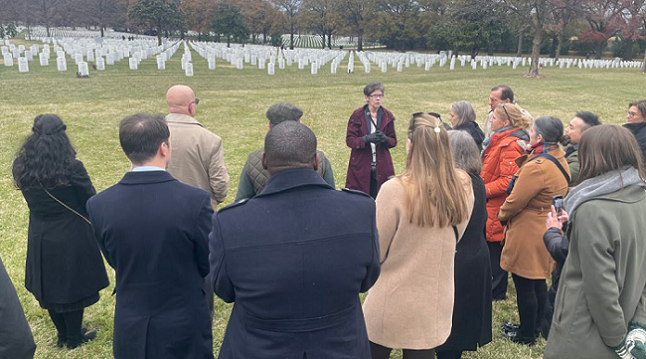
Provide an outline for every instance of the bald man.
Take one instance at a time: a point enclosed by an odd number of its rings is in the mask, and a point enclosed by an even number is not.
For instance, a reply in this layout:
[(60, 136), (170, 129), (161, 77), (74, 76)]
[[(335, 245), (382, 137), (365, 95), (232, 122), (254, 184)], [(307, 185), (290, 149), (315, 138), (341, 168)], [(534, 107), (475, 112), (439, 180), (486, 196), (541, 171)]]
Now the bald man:
[[(175, 85), (168, 90), (166, 97), (169, 113), (166, 118), (171, 135), (171, 158), (166, 169), (173, 177), (183, 183), (206, 190), (211, 196), (211, 204), (214, 210), (217, 210), (217, 204), (221, 203), (227, 198), (229, 177), (224, 164), (223, 157), (222, 141), (220, 137), (206, 129), (194, 118), (199, 100), (191, 88), (183, 85)], [(205, 290), (211, 317), (213, 319), (213, 292), (209, 275), (205, 279)]]
[(179, 181), (205, 190), (211, 194), (211, 205), (215, 210), (218, 204), (223, 202), (228, 192), (229, 176), (224, 164), (223, 157), (222, 141), (220, 137), (206, 129), (194, 118), (199, 101), (190, 87), (182, 85), (175, 85), (168, 90), (166, 97), (169, 113), (166, 118), (171, 133), (172, 149), (171, 158), (167, 170)]

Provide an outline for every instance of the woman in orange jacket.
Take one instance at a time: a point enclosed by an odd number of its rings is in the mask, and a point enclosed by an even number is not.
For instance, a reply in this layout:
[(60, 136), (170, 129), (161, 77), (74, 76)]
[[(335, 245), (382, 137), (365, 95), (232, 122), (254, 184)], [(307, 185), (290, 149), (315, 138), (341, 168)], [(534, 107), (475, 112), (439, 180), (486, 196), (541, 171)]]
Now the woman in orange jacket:
[(481, 175), (485, 183), (487, 202), (486, 206), (488, 217), (486, 227), (486, 238), (490, 253), (493, 280), (492, 287), (492, 300), (505, 300), (508, 282), (508, 274), (500, 268), (500, 258), (502, 250), (501, 242), (503, 238), (503, 228), (497, 217), (497, 213), (507, 197), (507, 189), (512, 176), (519, 170), (514, 160), (524, 153), (523, 145), (530, 139), (527, 131), (531, 122), (530, 118), (522, 114), (518, 106), (508, 103), (502, 103), (494, 111), (491, 120), (492, 135), (483, 142), (483, 167)]

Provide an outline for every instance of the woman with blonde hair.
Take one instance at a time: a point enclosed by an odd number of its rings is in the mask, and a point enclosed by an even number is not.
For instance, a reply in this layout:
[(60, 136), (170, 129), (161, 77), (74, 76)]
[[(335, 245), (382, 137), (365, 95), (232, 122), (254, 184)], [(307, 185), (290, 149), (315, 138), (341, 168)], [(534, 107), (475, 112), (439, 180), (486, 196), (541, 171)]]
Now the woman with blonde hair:
[(408, 131), (406, 171), (383, 184), (376, 201), (377, 211), (377, 227), (379, 231), (381, 272), (380, 278), (370, 291), (364, 304), (364, 310), (373, 359), (388, 358), (392, 348), (403, 348), (405, 359), (434, 357), (434, 348), (445, 342), (450, 333), (454, 293), (453, 263), (457, 242), (464, 232), (472, 211), (474, 199), (469, 176), (464, 171), (454, 168), (447, 132), (443, 128), (439, 119), (428, 114), (413, 114)]
[(524, 153), (523, 144), (530, 139), (527, 130), (532, 120), (523, 114), (518, 106), (508, 103), (502, 103), (495, 108), (491, 121), (492, 135), (483, 142), (483, 153), (482, 157), (483, 165), (481, 176), (485, 183), (487, 201), (486, 205), (488, 216), (486, 227), (486, 238), (490, 256), (493, 279), (492, 288), (492, 300), (505, 300), (508, 283), (508, 273), (500, 268), (500, 259), (502, 251), (503, 227), (497, 219), (497, 213), (507, 197), (507, 188), (512, 177), (518, 169), (515, 159)]

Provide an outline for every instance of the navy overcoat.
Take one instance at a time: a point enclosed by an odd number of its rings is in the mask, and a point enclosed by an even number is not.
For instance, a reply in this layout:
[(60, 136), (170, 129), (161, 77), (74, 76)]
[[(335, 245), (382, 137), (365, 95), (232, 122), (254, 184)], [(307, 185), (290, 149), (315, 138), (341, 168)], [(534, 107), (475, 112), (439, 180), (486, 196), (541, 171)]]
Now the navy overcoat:
[(115, 359), (186, 359), (213, 359), (210, 317), (203, 287), (204, 278), (208, 273), (208, 235), (213, 211), (210, 202), (210, 196), (206, 191), (182, 184), (165, 171), (128, 172), (119, 183), (91, 198), (87, 206), (99, 245), (109, 263), (116, 271), (116, 303), (113, 347)]
[(279, 172), (271, 177), (263, 191), (252, 199), (225, 207), (213, 216), (213, 230), (209, 237), (211, 253), (210, 260), (215, 293), (226, 302), (235, 302), (219, 355), (220, 359), (289, 359), (370, 358), (370, 351), (359, 294), (368, 290), (378, 278), (380, 269), (377, 229), (375, 223), (375, 203), (369, 196), (359, 192), (335, 191), (312, 169), (293, 169)]

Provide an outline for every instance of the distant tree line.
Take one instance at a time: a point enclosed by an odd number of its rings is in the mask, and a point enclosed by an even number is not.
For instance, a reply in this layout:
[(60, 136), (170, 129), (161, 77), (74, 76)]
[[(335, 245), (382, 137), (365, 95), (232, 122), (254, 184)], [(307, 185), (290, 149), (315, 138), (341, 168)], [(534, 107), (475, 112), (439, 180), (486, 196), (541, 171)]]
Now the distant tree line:
[[(156, 33), (161, 43), (162, 36), (178, 35), (183, 37), (188, 30), (197, 31), (199, 40), (230, 41), (279, 44), (282, 34), (290, 34), (290, 48), (294, 48), (294, 34), (315, 34), (321, 36), (323, 47), (332, 48), (332, 37), (348, 36), (356, 40), (358, 49), (362, 51), (365, 38), (384, 44), (388, 48), (400, 51), (422, 49), (449, 50), (474, 56), (482, 52), (531, 53), (534, 60), (542, 53), (556, 58), (572, 50), (599, 59), (612, 40), (614, 55), (630, 60), (646, 48), (646, 0), (0, 0), (0, 25), (16, 21), (26, 26), (41, 25), (49, 29), (56, 26), (91, 27), (102, 29), (111, 28), (123, 31)], [(532, 61), (531, 77), (538, 74), (537, 61)]]

